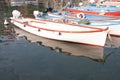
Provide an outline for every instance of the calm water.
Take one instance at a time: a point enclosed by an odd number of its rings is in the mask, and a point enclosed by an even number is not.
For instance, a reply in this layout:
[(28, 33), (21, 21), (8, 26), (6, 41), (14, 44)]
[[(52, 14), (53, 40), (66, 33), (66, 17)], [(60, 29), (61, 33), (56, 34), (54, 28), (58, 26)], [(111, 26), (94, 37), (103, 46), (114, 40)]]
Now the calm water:
[[(107, 47), (104, 49), (99, 49), (92, 47), (90, 47), (83, 45), (71, 43), (56, 41), (43, 38), (27, 33), (17, 28), (15, 28), (16, 33), (19, 34), (15, 39), (10, 37), (11, 36), (6, 37), (1, 35), (0, 38), (4, 40), (5, 41), (0, 43), (0, 80), (119, 80), (120, 78), (120, 49), (119, 47), (115, 48)], [(25, 36), (27, 37), (22, 37)]]
[[(7, 36), (0, 35), (0, 40), (3, 40), (3, 42), (0, 42), (0, 80), (119, 80), (120, 78), (120, 50), (119, 45), (117, 46), (111, 47), (109, 46), (104, 48), (99, 48), (87, 46), (79, 44), (63, 42), (47, 39), (36, 36), (23, 31), (17, 28), (14, 28), (17, 34), (15, 38), (14, 38), (13, 34), (9, 34), (9, 32)], [(118, 41), (114, 41), (112, 45), (119, 44), (120, 42), (118, 38)]]

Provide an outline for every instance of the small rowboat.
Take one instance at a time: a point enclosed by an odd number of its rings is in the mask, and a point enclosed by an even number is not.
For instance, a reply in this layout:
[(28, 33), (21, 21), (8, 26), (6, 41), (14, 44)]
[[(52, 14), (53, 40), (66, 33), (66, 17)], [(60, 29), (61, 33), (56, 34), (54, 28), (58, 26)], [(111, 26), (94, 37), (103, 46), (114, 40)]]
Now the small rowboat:
[(52, 39), (63, 41), (73, 42), (78, 43), (90, 45), (102, 47), (105, 45), (106, 39), (108, 32), (108, 27), (107, 27), (104, 29), (91, 27), (89, 26), (82, 26), (70, 24), (67, 24), (63, 22), (54, 22), (52, 19), (54, 18), (41, 18), (37, 19), (29, 18), (24, 18), (17, 15), (17, 16), (13, 14), (13, 17), (11, 18), (11, 22), (18, 27), (26, 31), (39, 36), (47, 38)]

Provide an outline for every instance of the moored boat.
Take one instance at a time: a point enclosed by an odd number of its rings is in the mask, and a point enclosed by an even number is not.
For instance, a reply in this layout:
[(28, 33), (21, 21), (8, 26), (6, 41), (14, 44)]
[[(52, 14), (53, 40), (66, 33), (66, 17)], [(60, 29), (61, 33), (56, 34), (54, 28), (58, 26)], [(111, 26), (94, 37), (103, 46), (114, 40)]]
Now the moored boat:
[[(83, 16), (83, 18), (81, 17), (77, 17), (73, 16), (77, 14), (66, 12), (66, 14), (62, 14), (65, 12), (53, 12), (49, 13), (51, 12), (47, 13), (51, 16), (58, 17), (66, 16), (67, 21), (69, 22), (69, 21), (74, 24), (76, 21), (76, 24), (87, 26), (88, 26), (88, 25), (93, 27), (104, 28), (109, 27), (110, 31), (110, 33), (109, 31), (110, 35), (118, 37), (120, 37), (120, 30), (119, 32), (120, 26), (120, 18), (118, 17), (104, 16), (90, 15), (82, 13), (78, 14)], [(77, 23), (77, 20), (78, 22), (82, 22), (80, 23), (81, 24)], [(90, 24), (85, 24), (88, 23)]]
[(99, 5), (103, 6), (107, 7), (105, 6), (116, 8), (116, 7), (120, 7), (120, 2), (116, 1), (106, 1), (101, 4)]
[(108, 27), (107, 27), (104, 29), (91, 27), (89, 26), (82, 26), (70, 24), (67, 24), (63, 22), (57, 22), (53, 21), (53, 18), (42, 18), (42, 17), (38, 19), (28, 18), (24, 18), (19, 16), (21, 15), (16, 15), (16, 13), (14, 14), (13, 12), (13, 17), (11, 18), (11, 22), (18, 27), (26, 31), (39, 36), (51, 39), (59, 40), (64, 41), (79, 43), (90, 45), (102, 47), (105, 45), (106, 39), (108, 32)]
[(87, 14), (98, 15), (111, 16), (119, 16), (120, 18), (120, 11), (112, 12), (106, 11), (102, 11), (101, 9), (101, 12), (97, 11), (95, 11), (96, 9), (91, 10), (89, 9), (84, 9), (75, 7), (73, 8), (67, 8), (67, 11), (77, 13), (82, 13), (80, 12)]
[[(81, 12), (87, 14), (98, 15), (111, 16), (120, 16), (120, 7), (112, 6), (110, 6), (103, 4), (103, 2), (99, 2), (101, 3), (95, 3), (97, 4), (92, 3), (86, 6), (81, 6), (83, 5), (69, 7), (69, 6), (66, 7), (67, 11), (76, 13), (80, 13)], [(104, 2), (104, 3), (105, 3), (106, 2)], [(108, 4), (108, 3), (107, 2), (107, 4)], [(67, 5), (67, 4), (66, 3), (66, 5)]]
[(120, 17), (112, 16), (96, 15), (86, 14), (85, 14), (81, 12), (79, 13), (70, 12), (64, 11), (60, 11), (52, 10), (54, 11), (49, 11), (48, 14), (50, 16), (60, 17), (65, 16), (67, 18), (77, 18), (75, 19), (80, 18), (86, 18), (90, 20), (113, 20), (120, 19)]

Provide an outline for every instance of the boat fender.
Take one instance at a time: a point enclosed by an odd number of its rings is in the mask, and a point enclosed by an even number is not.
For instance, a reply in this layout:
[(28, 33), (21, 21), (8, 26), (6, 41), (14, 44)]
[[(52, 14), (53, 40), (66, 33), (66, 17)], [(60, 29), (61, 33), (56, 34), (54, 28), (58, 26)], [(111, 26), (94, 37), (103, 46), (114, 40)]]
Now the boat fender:
[(23, 26), (26, 27), (26, 26), (28, 23), (29, 22), (25, 21)]
[(42, 30), (38, 29), (38, 32)]
[(62, 33), (60, 32), (57, 34), (62, 35)]
[(77, 18), (84, 19), (85, 19), (85, 14), (83, 13), (78, 13), (77, 16)]
[(26, 27), (26, 24), (23, 24), (23, 27)]

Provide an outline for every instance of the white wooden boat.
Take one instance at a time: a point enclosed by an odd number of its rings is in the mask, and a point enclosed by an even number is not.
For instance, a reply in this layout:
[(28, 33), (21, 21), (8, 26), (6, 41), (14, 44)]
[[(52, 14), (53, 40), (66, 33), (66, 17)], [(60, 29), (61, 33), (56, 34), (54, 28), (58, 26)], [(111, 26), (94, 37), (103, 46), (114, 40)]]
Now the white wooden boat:
[(18, 27), (26, 31), (39, 36), (51, 39), (59, 40), (64, 41), (73, 42), (85, 44), (90, 45), (102, 47), (105, 45), (106, 39), (108, 32), (108, 27), (104, 29), (91, 27), (87, 26), (79, 26), (71, 24), (68, 24), (56, 22), (51, 21), (51, 19), (42, 18), (40, 19), (24, 18), (17, 15), (13, 15), (12, 19), (11, 17), (11, 22)]

